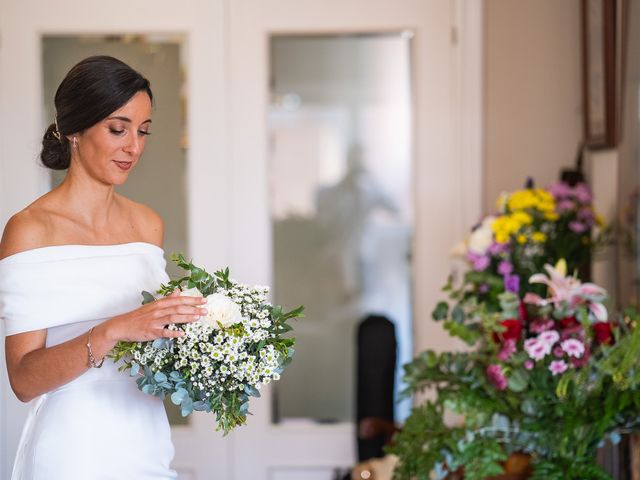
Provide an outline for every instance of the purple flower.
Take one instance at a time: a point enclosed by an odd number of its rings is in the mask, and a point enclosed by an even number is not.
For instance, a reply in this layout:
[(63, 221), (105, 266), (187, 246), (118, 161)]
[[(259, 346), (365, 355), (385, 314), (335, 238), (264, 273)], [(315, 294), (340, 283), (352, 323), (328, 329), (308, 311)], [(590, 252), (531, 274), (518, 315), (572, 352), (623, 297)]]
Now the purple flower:
[(573, 192), (574, 196), (578, 199), (578, 201), (584, 204), (590, 203), (592, 200), (592, 194), (590, 188), (584, 183), (579, 183), (573, 188)]
[(486, 372), (488, 378), (490, 382), (496, 389), (500, 390), (504, 390), (507, 388), (508, 382), (504, 374), (500, 365), (496, 364), (492, 364), (487, 367)]
[(583, 355), (585, 351), (585, 347), (583, 343), (576, 339), (571, 338), (563, 341), (561, 345), (562, 350), (572, 357), (579, 358)]
[(489, 292), (490, 288), (489, 284), (485, 283), (483, 283), (479, 285), (478, 288), (479, 293), (484, 294)]
[(508, 339), (504, 342), (500, 351), (497, 356), (499, 360), (503, 361), (507, 361), (516, 351), (516, 339)]
[(559, 358), (563, 357), (565, 352), (564, 351), (561, 346), (557, 345), (558, 346), (554, 347), (553, 352), (554, 356)]
[(474, 270), (479, 271), (483, 271), (489, 266), (490, 262), (489, 258), (488, 257), (483, 255), (484, 256), (479, 256), (474, 260), (472, 261)]
[(506, 275), (502, 278), (504, 278), (504, 285), (506, 290), (510, 292), (517, 293), (519, 292), (519, 276), (517, 275)]
[(493, 256), (495, 256), (504, 253), (508, 253), (509, 251), (509, 247), (508, 243), (501, 244), (496, 242), (495, 242), (490, 245), (488, 249), (488, 253)]
[(549, 370), (551, 371), (554, 376), (562, 373), (566, 371), (568, 367), (568, 366), (564, 360), (556, 360), (551, 362), (549, 366)]
[(576, 221), (570, 221), (569, 226), (570, 230), (574, 232), (579, 234), (584, 232), (587, 230), (587, 226), (584, 223)]
[(534, 365), (534, 362), (531, 360), (527, 359), (524, 363), (524, 367), (526, 370), (530, 370), (533, 369)]
[(547, 188), (550, 192), (556, 199), (561, 197), (565, 197), (569, 196), (572, 192), (571, 187), (567, 183), (561, 182), (557, 182), (552, 184)]
[(565, 200), (560, 200), (556, 205), (556, 211), (559, 213), (564, 213), (573, 210), (575, 205), (573, 200), (567, 199), (563, 199)]
[(508, 261), (504, 260), (499, 263), (497, 270), (499, 274), (504, 275), (502, 276), (511, 274), (513, 270), (513, 265)]
[(577, 212), (577, 216), (580, 221), (584, 223), (589, 227), (593, 226), (595, 222), (595, 217), (591, 208), (587, 207), (583, 207)]

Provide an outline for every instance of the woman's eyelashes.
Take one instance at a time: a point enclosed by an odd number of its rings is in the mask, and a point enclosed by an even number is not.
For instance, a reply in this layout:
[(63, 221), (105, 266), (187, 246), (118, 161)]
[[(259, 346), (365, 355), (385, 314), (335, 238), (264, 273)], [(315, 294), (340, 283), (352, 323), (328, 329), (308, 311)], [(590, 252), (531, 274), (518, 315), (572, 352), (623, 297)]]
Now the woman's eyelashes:
[[(112, 128), (110, 127), (109, 129), (112, 134), (120, 136), (125, 134), (126, 130), (124, 129), (120, 129)], [(151, 132), (150, 132), (146, 130), (138, 130), (138, 134), (148, 136), (146, 135), (151, 135)]]

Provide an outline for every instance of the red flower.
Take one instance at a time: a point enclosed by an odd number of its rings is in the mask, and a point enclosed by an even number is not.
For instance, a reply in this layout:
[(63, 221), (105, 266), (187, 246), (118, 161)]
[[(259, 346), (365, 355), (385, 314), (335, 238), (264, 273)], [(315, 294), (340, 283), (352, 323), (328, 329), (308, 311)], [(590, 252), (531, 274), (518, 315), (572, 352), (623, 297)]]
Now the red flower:
[(522, 331), (522, 323), (517, 319), (506, 319), (500, 323), (506, 330), (499, 332), (494, 332), (493, 337), (494, 342), (503, 342), (512, 339), (516, 341), (520, 339)]
[(600, 344), (609, 344), (613, 343), (613, 334), (612, 332), (611, 323), (607, 322), (597, 322), (592, 325), (594, 332), (596, 341)]
[(570, 328), (572, 327), (579, 326), (580, 324), (574, 315), (569, 317), (566, 317), (559, 320), (560, 325), (562, 329)]
[(578, 358), (576, 357), (571, 357), (570, 361), (572, 365), (576, 368), (580, 368), (588, 363), (590, 356), (590, 351), (588, 345), (585, 345), (585, 350), (582, 356)]
[(528, 317), (528, 313), (526, 308), (526, 304), (521, 300), (519, 304), (519, 316), (522, 322), (526, 323), (529, 319)]

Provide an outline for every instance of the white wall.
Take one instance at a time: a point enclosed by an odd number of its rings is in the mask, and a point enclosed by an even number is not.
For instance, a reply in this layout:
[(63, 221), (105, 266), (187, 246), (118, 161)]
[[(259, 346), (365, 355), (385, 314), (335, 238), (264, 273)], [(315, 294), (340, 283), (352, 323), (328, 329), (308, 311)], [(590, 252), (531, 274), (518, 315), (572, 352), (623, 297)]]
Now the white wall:
[(573, 165), (576, 149), (582, 137), (582, 116), (580, 24), (580, 0), (485, 0), (485, 167), (484, 210), (488, 213), (495, 209), (495, 201), (501, 191), (521, 188), (527, 176), (532, 176), (541, 187), (559, 178), (560, 169)]

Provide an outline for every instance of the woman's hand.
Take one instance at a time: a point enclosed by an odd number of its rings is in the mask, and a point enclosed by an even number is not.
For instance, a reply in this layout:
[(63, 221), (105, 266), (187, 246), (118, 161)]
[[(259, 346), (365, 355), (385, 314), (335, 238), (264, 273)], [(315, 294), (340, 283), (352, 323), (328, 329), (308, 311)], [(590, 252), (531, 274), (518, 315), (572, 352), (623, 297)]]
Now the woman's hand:
[(206, 315), (207, 309), (201, 307), (206, 303), (206, 299), (202, 297), (180, 296), (180, 290), (176, 289), (169, 295), (147, 304), (131, 312), (113, 317), (96, 328), (102, 327), (104, 336), (114, 345), (119, 341), (147, 341), (163, 337), (168, 338), (174, 338), (185, 334), (180, 331), (170, 330), (164, 327), (172, 323), (191, 323), (197, 321), (202, 315)]

